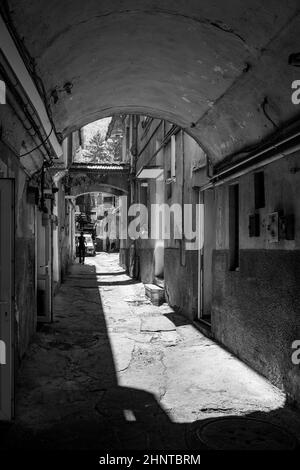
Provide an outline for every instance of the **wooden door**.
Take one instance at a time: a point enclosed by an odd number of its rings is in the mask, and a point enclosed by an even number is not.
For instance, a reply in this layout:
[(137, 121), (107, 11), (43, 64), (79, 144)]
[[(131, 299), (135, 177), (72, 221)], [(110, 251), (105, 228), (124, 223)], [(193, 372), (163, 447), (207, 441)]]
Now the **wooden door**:
[(14, 411), (14, 394), (13, 390), (14, 384), (14, 357), (13, 353), (14, 341), (14, 336), (13, 332), (14, 324), (13, 293), (14, 285), (13, 278), (14, 240), (14, 211), (13, 180), (5, 179), (0, 179), (0, 420), (5, 421), (11, 421)]

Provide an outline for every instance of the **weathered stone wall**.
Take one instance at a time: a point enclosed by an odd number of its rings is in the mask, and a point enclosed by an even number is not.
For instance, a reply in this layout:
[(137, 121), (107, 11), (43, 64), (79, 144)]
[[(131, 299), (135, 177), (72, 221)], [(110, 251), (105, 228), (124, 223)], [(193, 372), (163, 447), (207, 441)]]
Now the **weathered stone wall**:
[[(166, 242), (165, 255), (165, 276), (166, 296), (170, 305), (192, 320), (195, 318), (197, 309), (198, 287), (198, 250), (191, 250), (187, 249), (187, 245), (188, 239), (184, 238), (183, 240), (173, 240)], [(182, 216), (184, 219), (185, 204), (191, 204), (194, 209), (198, 201), (198, 191), (194, 190), (191, 183), (193, 169), (204, 157), (204, 153), (197, 143), (189, 136), (181, 131), (176, 137), (176, 181), (171, 184), (170, 196), (168, 199), (168, 189), (166, 185), (166, 200), (170, 205), (178, 203), (183, 207)], [(169, 165), (168, 158), (170, 158), (170, 144), (166, 149), (165, 168), (165, 174), (167, 174)], [(185, 233), (185, 237), (189, 234)]]
[(21, 358), (25, 352), (36, 325), (36, 303), (35, 280), (36, 264), (35, 257), (35, 213), (36, 209), (34, 205), (28, 202), (27, 197), (27, 184), (26, 175), (18, 163), (13, 153), (7, 147), (0, 143), (2, 175), (13, 179), (15, 188), (15, 237), (14, 241), (15, 253), (15, 312), (16, 326), (15, 330), (16, 338), (16, 357)]
[(18, 325), (17, 333), (18, 335), (18, 350), (19, 358), (23, 356), (25, 352), (36, 327), (36, 232), (35, 223), (36, 205), (27, 203), (27, 185), (24, 173), (19, 168), (18, 176), (15, 180), (16, 188), (16, 222), (15, 245), (15, 301), (16, 317)]
[[(238, 271), (230, 271), (228, 259), (228, 187), (217, 188), (215, 196), (216, 204), (216, 245), (213, 256), (213, 286), (212, 329), (214, 337), (240, 358), (287, 392), (289, 399), (296, 400), (300, 405), (300, 375), (299, 366), (293, 364), (291, 358), (293, 351), (291, 347), (293, 341), (300, 338), (300, 294), (299, 290), (300, 270), (300, 173), (294, 170), (299, 164), (299, 153), (285, 158), (264, 168), (265, 174), (265, 208), (259, 209), (261, 233), (259, 237), (249, 237), (248, 220), (249, 214), (254, 213), (253, 173), (240, 178), (240, 266)], [(267, 214), (281, 209), (285, 214), (295, 214), (296, 234), (295, 240), (282, 240), (277, 243), (270, 243), (267, 239)]]
[[(145, 283), (153, 283), (155, 276), (155, 251), (159, 244), (164, 247), (164, 274), (166, 297), (171, 306), (191, 319), (195, 317), (197, 308), (198, 250), (187, 250), (187, 240), (176, 240), (171, 235), (171, 239), (159, 240), (137, 240), (139, 263), (139, 271), (140, 279)], [(182, 207), (182, 217), (184, 217), (184, 204), (191, 204), (194, 208), (198, 200), (198, 192), (194, 190), (191, 183), (193, 168), (204, 162), (204, 153), (197, 143), (192, 138), (182, 131), (176, 134), (175, 140), (176, 154), (176, 179), (169, 184), (160, 183), (149, 179), (145, 202), (140, 197), (140, 202), (148, 204), (149, 211), (151, 203), (165, 203), (171, 206), (176, 203)], [(143, 130), (139, 125), (139, 150), (141, 154), (138, 164), (138, 169), (149, 164), (149, 158), (153, 155), (164, 136), (171, 128), (171, 124), (153, 120), (147, 131)], [(164, 180), (170, 177), (171, 153), (171, 143), (169, 142), (150, 163), (150, 165), (161, 164), (164, 169)], [(163, 184), (163, 190), (161, 195), (159, 184)], [(154, 226), (152, 220), (150, 226)], [(171, 217), (171, 226), (173, 222)]]
[(300, 250), (295, 251), (285, 250), (240, 250), (240, 272), (233, 272), (228, 270), (228, 251), (216, 250), (214, 254), (213, 264), (214, 280), (214, 296), (212, 322), (214, 337), (223, 344), (245, 362), (272, 381), (275, 385), (285, 389), (291, 399), (296, 399), (300, 405), (300, 379), (299, 366), (293, 364), (291, 360), (292, 350), (291, 346), (293, 341), (300, 338), (300, 320), (299, 316), (300, 306), (299, 281), (300, 277)]
[[(145, 166), (159, 165), (161, 162), (162, 154), (158, 155), (151, 160), (164, 136), (164, 122), (158, 119), (153, 119), (148, 126), (144, 127), (143, 121), (141, 118), (138, 127), (138, 149), (139, 157), (137, 163), (137, 172)], [(136, 240), (137, 260), (137, 271), (139, 279), (144, 283), (153, 283), (155, 275), (155, 240), (151, 240), (151, 225), (147, 224), (150, 231), (148, 234), (149, 239), (140, 239)], [(136, 187), (135, 201), (145, 205), (148, 209), (148, 216), (151, 221), (151, 204), (155, 204), (157, 200), (156, 184), (154, 180), (147, 180), (148, 186), (144, 188)]]
[(120, 248), (119, 255), (119, 262), (120, 266), (124, 268), (127, 272), (129, 268), (129, 252), (128, 248)]
[(63, 281), (68, 270), (69, 266), (72, 261), (72, 257), (70, 252), (71, 244), (70, 230), (71, 231), (69, 216), (70, 207), (69, 206), (69, 202), (65, 198), (64, 184), (59, 183), (59, 189), (57, 201), (58, 201), (58, 224), (57, 228), (58, 232), (59, 259), (59, 276), (60, 282), (64, 282)]
[(197, 252), (186, 252), (185, 265), (183, 267), (180, 261), (180, 250), (176, 249), (165, 249), (165, 283), (166, 299), (171, 306), (177, 311), (191, 320), (194, 320), (197, 308), (198, 297), (197, 296), (197, 277), (198, 261)]
[(140, 246), (138, 249), (138, 271), (139, 279), (144, 283), (152, 283), (154, 278), (154, 248), (150, 247), (148, 248), (144, 248)]
[(37, 206), (28, 197), (28, 185), (35, 186), (34, 175), (40, 169), (44, 158), (39, 151), (34, 151), (24, 157), (19, 157), (36, 146), (10, 104), (0, 105), (0, 125), (1, 129), (0, 150), (0, 173), (2, 178), (11, 178), (14, 182), (14, 205), (15, 221), (14, 246), (15, 263), (14, 267), (15, 279), (15, 297), (14, 301), (15, 321), (15, 355), (17, 362), (24, 354), (36, 327), (36, 251), (36, 216)]

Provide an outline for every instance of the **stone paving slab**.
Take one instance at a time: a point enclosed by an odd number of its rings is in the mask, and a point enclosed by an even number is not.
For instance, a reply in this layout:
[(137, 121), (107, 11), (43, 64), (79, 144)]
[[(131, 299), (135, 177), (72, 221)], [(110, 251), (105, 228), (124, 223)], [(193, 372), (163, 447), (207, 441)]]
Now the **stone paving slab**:
[(153, 332), (168, 331), (172, 331), (176, 330), (176, 326), (167, 318), (163, 316), (156, 316), (152, 317), (149, 317), (142, 319), (140, 331), (143, 332)]
[(20, 367), (17, 383), (15, 423), (1, 431), (0, 449), (60, 449), (163, 450), (190, 449), (195, 439), (189, 437), (197, 425), (213, 417), (218, 419), (225, 416), (254, 416), (289, 428), (295, 435), (300, 436), (300, 414), (286, 406), (284, 394), (215, 343), (201, 334), (189, 321), (177, 314), (166, 304), (159, 307), (144, 303), (143, 284), (130, 281), (118, 264), (118, 255), (105, 253), (87, 260), (86, 265), (72, 265), (71, 275), (61, 287), (54, 304), (54, 323), (40, 326), (26, 357)]

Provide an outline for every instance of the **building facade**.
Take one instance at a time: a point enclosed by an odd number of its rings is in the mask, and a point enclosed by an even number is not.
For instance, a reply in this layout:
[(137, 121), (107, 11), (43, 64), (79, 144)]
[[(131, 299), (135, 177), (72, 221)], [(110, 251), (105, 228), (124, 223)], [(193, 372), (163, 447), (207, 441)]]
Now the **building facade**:
[[(300, 298), (298, 286), (300, 275), (299, 242), (300, 193), (299, 151), (290, 141), (281, 152), (281, 142), (272, 154), (268, 148), (257, 158), (255, 153), (247, 165), (231, 162), (212, 175), (208, 158), (199, 144), (182, 130), (165, 121), (137, 115), (138, 124), (135, 132), (131, 121), (130, 131), (126, 135), (136, 136), (136, 154), (131, 156), (134, 162), (134, 181), (132, 185), (131, 202), (144, 205), (147, 209), (147, 220), (140, 217), (140, 224), (146, 226), (147, 238), (142, 230), (135, 240), (129, 238), (121, 256), (121, 262), (132, 276), (139, 278), (142, 282), (159, 286), (163, 289), (166, 301), (178, 312), (186, 316), (203, 332), (217, 341), (277, 386), (285, 390), (290, 401), (300, 403), (299, 370), (292, 361), (293, 342), (300, 334), (299, 306)], [(172, 230), (153, 236), (156, 232), (157, 218), (152, 216), (151, 207), (156, 204), (168, 206), (166, 219)], [(197, 248), (191, 237), (197, 227), (199, 236)], [(190, 228), (184, 227), (185, 214), (191, 223)], [(183, 235), (176, 238), (176, 231)]]

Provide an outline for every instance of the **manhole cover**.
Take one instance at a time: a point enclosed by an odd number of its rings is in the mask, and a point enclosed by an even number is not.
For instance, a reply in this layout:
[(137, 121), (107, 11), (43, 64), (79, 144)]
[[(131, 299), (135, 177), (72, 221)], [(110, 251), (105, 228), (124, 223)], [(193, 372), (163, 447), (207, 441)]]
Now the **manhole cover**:
[(211, 420), (202, 424), (198, 423), (193, 430), (190, 437), (191, 441), (190, 443), (193, 448), (206, 448), (214, 450), (290, 450), (295, 449), (298, 445), (298, 441), (284, 429), (268, 422), (252, 418), (236, 417), (226, 417)]

